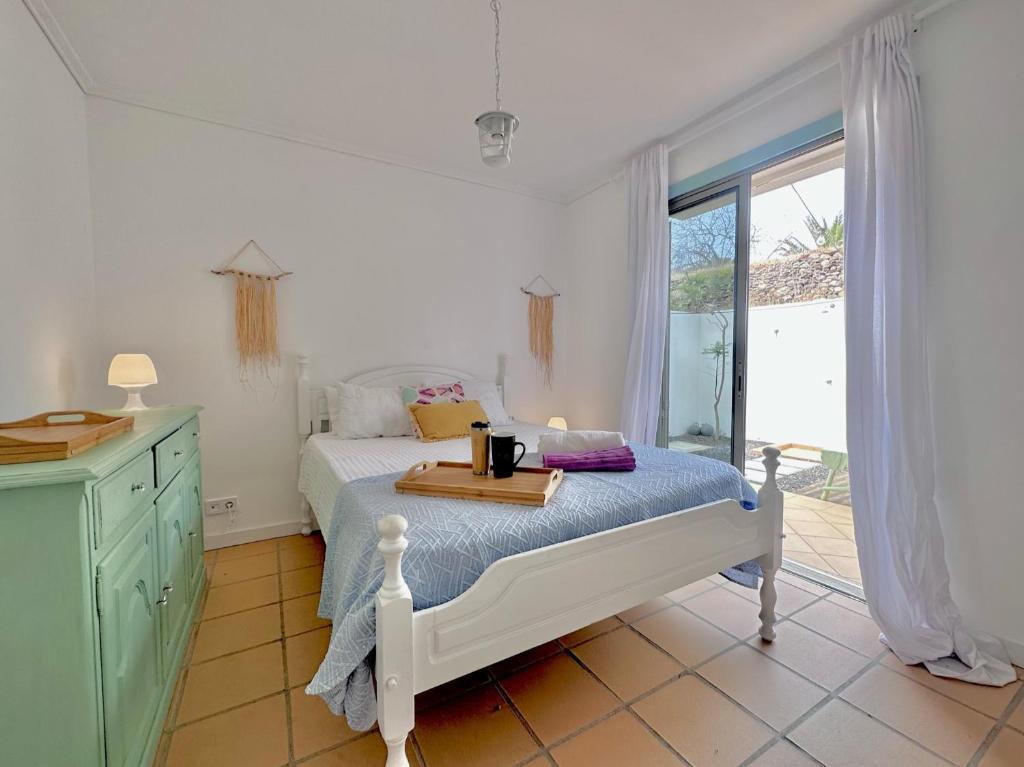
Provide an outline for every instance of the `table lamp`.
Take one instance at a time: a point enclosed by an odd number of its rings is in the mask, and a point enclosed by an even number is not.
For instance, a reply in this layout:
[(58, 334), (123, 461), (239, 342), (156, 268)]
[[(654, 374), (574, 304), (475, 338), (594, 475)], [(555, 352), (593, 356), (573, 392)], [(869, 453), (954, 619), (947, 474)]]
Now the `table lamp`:
[(148, 409), (141, 399), (141, 388), (158, 382), (156, 371), (152, 361), (147, 354), (116, 354), (112, 360), (108, 372), (108, 385), (121, 387), (126, 391), (127, 395), (126, 403), (122, 409), (130, 411)]
[(547, 425), (551, 428), (564, 431), (567, 430), (567, 420), (563, 417), (555, 416), (550, 418)]

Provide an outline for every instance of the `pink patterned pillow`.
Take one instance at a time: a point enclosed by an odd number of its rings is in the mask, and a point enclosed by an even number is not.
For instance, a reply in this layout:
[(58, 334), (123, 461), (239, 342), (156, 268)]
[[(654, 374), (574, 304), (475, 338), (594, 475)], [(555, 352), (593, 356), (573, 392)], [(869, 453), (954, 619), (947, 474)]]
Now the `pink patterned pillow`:
[(461, 382), (454, 382), (446, 384), (440, 384), (416, 388), (404, 385), (402, 392), (402, 397), (404, 405), (415, 404), (427, 405), (437, 403), (453, 402), (457, 403), (465, 401), (464, 389)]

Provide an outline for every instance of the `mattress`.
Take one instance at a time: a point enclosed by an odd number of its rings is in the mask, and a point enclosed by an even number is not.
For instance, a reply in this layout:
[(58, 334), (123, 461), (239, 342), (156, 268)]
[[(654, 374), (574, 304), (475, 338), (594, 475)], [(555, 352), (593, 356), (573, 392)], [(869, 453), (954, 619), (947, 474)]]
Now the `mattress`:
[[(344, 484), (356, 479), (404, 471), (421, 461), (471, 461), (470, 438), (425, 443), (414, 437), (395, 437), (364, 439), (344, 439), (332, 434), (313, 434), (305, 444), (301, 457), (298, 489), (308, 500), (325, 539), (328, 535), (338, 493)], [(496, 431), (511, 432), (526, 445), (527, 453), (536, 453), (538, 436), (552, 430), (547, 427), (525, 422), (516, 422), (511, 425), (495, 428)], [(523, 465), (537, 462), (536, 456), (526, 455)]]

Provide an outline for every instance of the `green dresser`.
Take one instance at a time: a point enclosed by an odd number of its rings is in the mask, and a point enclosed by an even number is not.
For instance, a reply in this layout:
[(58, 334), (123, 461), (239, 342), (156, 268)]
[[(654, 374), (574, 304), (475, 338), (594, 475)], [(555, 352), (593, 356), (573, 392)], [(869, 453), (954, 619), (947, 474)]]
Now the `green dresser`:
[(193, 621), (206, 582), (204, 569), (198, 407), (168, 407), (136, 412), (134, 429), (69, 460), (0, 466), (0, 764), (24, 767), (132, 767), (151, 763)]

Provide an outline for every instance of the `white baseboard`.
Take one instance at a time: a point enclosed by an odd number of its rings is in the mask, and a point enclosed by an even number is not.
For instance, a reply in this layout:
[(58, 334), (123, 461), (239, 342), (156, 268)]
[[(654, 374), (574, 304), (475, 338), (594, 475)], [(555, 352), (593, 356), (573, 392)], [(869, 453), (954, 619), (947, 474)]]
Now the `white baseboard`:
[(257, 541), (292, 535), (300, 533), (303, 525), (300, 519), (296, 521), (231, 531), (214, 535), (206, 535), (204, 541), (206, 550), (210, 550)]
[(1024, 668), (1024, 644), (1003, 638), (1002, 641), (1010, 657), (1012, 663), (1017, 666)]

